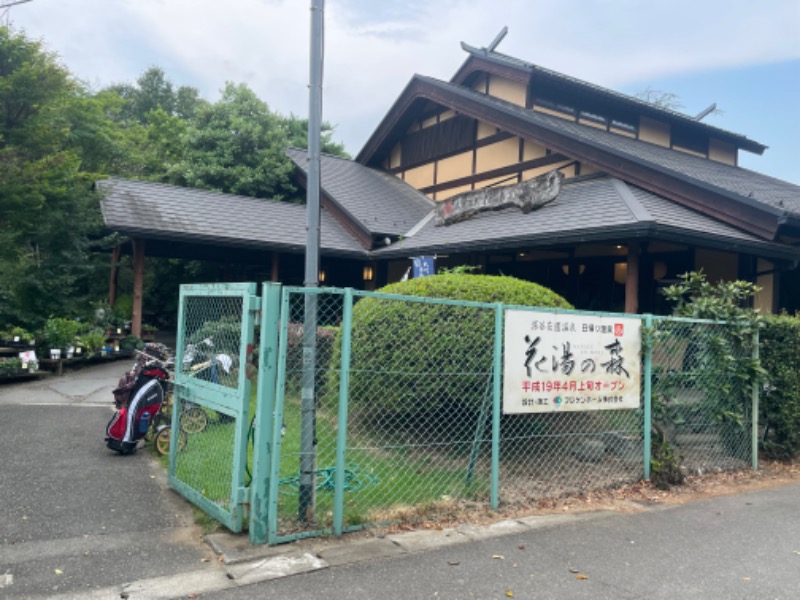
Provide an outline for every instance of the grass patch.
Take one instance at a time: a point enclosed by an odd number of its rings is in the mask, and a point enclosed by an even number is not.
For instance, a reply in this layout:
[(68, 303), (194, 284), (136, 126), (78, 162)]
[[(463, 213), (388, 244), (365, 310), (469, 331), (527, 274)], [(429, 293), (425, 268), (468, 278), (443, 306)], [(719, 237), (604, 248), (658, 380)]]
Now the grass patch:
[[(400, 442), (376, 439), (367, 429), (348, 431), (345, 478), (344, 517), (345, 528), (392, 520), (411, 511), (415, 513), (423, 507), (450, 502), (450, 498), (475, 499), (489, 497), (489, 480), (480, 466), (469, 486), (465, 483), (470, 446), (469, 442), (438, 447), (422, 444), (409, 439)], [(286, 396), (283, 422), (286, 432), (281, 441), (280, 481), (278, 503), (279, 529), (284, 533), (331, 528), (333, 520), (336, 443), (338, 426), (335, 402), (321, 401), (317, 411), (317, 484), (315, 517), (312, 523), (299, 521), (298, 514), (301, 415), (299, 394)], [(186, 448), (177, 454), (176, 477), (227, 511), (230, 504), (235, 424), (221, 422), (214, 411), (209, 411), (209, 425), (204, 431), (188, 435)], [(255, 409), (257, 392), (253, 385), (250, 402), (251, 419)], [(206, 515), (199, 523), (205, 528), (218, 523)], [(248, 440), (248, 469), (252, 468), (252, 440)], [(168, 457), (161, 457), (162, 465), (168, 466)]]

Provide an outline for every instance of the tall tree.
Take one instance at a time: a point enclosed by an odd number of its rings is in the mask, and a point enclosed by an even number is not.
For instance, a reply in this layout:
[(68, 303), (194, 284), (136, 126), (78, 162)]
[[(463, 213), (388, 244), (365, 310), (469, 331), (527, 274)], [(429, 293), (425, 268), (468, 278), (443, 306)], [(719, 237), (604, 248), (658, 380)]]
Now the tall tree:
[[(284, 127), (286, 128), (288, 140), (288, 146), (296, 148), (306, 148), (308, 137), (308, 119), (298, 117), (291, 113), (288, 117), (282, 117)], [(321, 127), (321, 152), (328, 154), (348, 158), (350, 156), (345, 152), (344, 145), (333, 141), (334, 128), (328, 121), (323, 121)]]
[(89, 189), (94, 176), (81, 170), (81, 145), (75, 143), (74, 113), (85, 98), (80, 86), (52, 54), (45, 51), (39, 43), (0, 27), (0, 295), (0, 321), (11, 321), (30, 326), (39, 324), (50, 314), (66, 314), (76, 311), (76, 299), (87, 295), (94, 266), (88, 255), (88, 236), (99, 225), (99, 212), (96, 199)]
[(288, 142), (286, 129), (283, 125), (283, 118), (270, 111), (269, 107), (247, 85), (227, 83), (218, 102), (199, 107), (187, 130), (184, 159), (171, 170), (170, 179), (176, 184), (264, 198), (289, 199), (296, 192), (289, 178), (293, 167), (284, 150)]

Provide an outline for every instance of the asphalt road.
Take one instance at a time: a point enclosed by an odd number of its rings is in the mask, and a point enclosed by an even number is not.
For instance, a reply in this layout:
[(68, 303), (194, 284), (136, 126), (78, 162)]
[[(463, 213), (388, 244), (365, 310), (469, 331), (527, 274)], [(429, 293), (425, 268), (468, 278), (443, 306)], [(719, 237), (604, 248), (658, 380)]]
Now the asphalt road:
[(398, 557), (327, 568), (246, 586), (215, 559), (193, 522), (189, 506), (166, 486), (164, 471), (146, 451), (122, 458), (104, 448), (104, 428), (111, 415), (111, 392), (126, 364), (114, 363), (57, 378), (0, 387), (0, 598), (121, 598), (176, 598), (329, 600), (516, 599), (800, 599), (800, 484), (633, 514), (604, 515)]
[(200, 597), (224, 600), (244, 599), (341, 600), (379, 599), (383, 600), (538, 599), (769, 599), (792, 600), (800, 597), (800, 485), (790, 486), (703, 501), (689, 505), (568, 524), (379, 561), (327, 569)]
[(111, 390), (128, 365), (119, 362), (37, 382), (5, 385), (0, 389), (0, 582), (0, 598), (11, 598), (73, 593), (78, 597), (90, 590), (124, 582), (199, 569), (212, 555), (193, 522), (190, 508), (166, 487), (164, 471), (146, 451), (123, 457), (106, 449), (103, 441), (106, 424), (112, 414)]

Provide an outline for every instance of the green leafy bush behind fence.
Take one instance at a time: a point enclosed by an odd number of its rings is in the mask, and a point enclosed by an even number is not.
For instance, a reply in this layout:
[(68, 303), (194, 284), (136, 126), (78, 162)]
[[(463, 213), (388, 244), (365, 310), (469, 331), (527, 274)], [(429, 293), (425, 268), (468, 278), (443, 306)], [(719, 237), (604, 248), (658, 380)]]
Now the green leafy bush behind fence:
[(781, 459), (789, 459), (800, 453), (800, 319), (786, 315), (766, 317), (761, 337), (761, 362), (768, 375), (762, 397), (761, 410), (763, 430), (762, 439), (762, 448), (771, 457)]

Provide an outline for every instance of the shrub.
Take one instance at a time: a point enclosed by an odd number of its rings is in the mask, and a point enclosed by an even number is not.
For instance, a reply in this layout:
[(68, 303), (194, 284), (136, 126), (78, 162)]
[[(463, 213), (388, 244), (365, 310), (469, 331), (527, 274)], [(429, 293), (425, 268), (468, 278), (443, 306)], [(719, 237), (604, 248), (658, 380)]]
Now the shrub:
[(74, 344), (78, 334), (82, 326), (78, 321), (60, 317), (51, 317), (46, 322), (42, 332), (43, 342), (51, 349), (63, 349)]
[(800, 453), (800, 318), (781, 315), (767, 317), (760, 341), (761, 361), (768, 374), (761, 403), (761, 418), (765, 428), (762, 444), (762, 448), (770, 457), (787, 460)]
[[(351, 407), (367, 407), (371, 413), (385, 419), (401, 416), (406, 425), (414, 428), (414, 416), (426, 421), (432, 412), (445, 412), (449, 422), (464, 421), (480, 409), (488, 395), (487, 384), (493, 363), (494, 311), (492, 307), (453, 306), (367, 297), (357, 303), (353, 311), (352, 346), (350, 382)], [(568, 308), (572, 307), (562, 297), (536, 284), (509, 277), (448, 273), (392, 284), (383, 288), (380, 292), (412, 296), (455, 299), (485, 303)], [(335, 346), (337, 364), (339, 347), (338, 342)]]
[(105, 346), (106, 338), (103, 329), (95, 328), (83, 333), (80, 337), (80, 342), (86, 349), (89, 354), (92, 354), (98, 351)]
[[(286, 366), (289, 373), (301, 373), (303, 364), (303, 340), (304, 328), (303, 323), (291, 321), (288, 325)], [(316, 370), (318, 374), (327, 370), (333, 353), (333, 346), (338, 328), (332, 327), (318, 327), (316, 337)]]
[[(748, 459), (750, 450), (747, 425), (751, 417), (752, 387), (761, 384), (766, 374), (759, 360), (752, 358), (754, 334), (763, 326), (763, 317), (749, 305), (758, 289), (753, 283), (742, 281), (721, 281), (711, 284), (701, 271), (682, 274), (680, 281), (664, 290), (666, 297), (677, 304), (674, 309), (675, 316), (726, 321), (726, 326), (722, 332), (703, 339), (689, 338), (686, 353), (684, 370), (694, 370), (693, 378), (703, 389), (709, 407), (718, 422), (723, 445), (730, 455), (742, 460)], [(661, 395), (655, 394), (654, 414), (668, 415), (664, 406), (659, 406)], [(667, 326), (661, 333), (670, 332)]]

